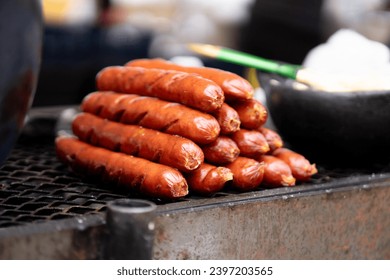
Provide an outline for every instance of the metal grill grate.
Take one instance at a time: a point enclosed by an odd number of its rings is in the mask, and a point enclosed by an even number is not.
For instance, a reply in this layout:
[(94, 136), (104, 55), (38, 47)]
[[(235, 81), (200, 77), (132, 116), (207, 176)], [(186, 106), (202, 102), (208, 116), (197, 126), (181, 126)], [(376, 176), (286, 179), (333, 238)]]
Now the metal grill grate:
[(81, 215), (98, 213), (104, 211), (106, 203), (111, 200), (124, 197), (126, 195), (114, 193), (107, 189), (97, 188), (95, 185), (84, 182), (79, 178), (68, 172), (66, 167), (59, 162), (56, 158), (53, 146), (47, 145), (36, 145), (28, 146), (19, 144), (13, 151), (9, 158), (0, 168), (0, 227), (18, 226), (23, 224), (48, 220), (62, 219)]
[[(7, 161), (0, 168), (0, 228), (23, 225), (90, 214), (97, 214), (105, 211), (107, 202), (117, 199), (136, 195), (123, 190), (113, 189), (108, 186), (87, 182), (69, 172), (66, 166), (59, 162), (56, 158), (53, 141), (44, 141), (39, 144), (26, 143), (22, 142), (15, 147)], [(319, 174), (314, 176), (311, 181), (300, 185), (312, 187), (333, 184), (337, 184), (339, 180), (363, 175), (374, 177), (390, 177), (389, 166), (375, 166), (368, 170), (325, 169), (319, 166)], [(172, 202), (153, 200), (158, 205), (170, 203), (198, 200), (207, 198), (190, 195), (188, 197)], [(216, 193), (214, 197), (223, 197), (237, 195), (235, 191), (227, 189), (223, 192)]]

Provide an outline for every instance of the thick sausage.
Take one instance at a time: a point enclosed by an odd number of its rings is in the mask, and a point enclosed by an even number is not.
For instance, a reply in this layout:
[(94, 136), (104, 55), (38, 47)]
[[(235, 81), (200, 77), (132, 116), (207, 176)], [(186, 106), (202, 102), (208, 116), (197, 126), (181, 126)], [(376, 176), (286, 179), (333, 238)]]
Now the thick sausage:
[(127, 63), (126, 66), (136, 66), (148, 68), (156, 68), (163, 69), (180, 71), (190, 73), (195, 73), (200, 75), (205, 78), (212, 80), (220, 86), (224, 92), (226, 98), (230, 100), (241, 99), (248, 99), (253, 98), (254, 90), (250, 83), (245, 79), (236, 74), (226, 71), (219, 69), (208, 67), (186, 67), (158, 58), (154, 59), (139, 59), (133, 60)]
[(248, 100), (231, 103), (230, 104), (237, 112), (239, 116), (241, 123), (241, 127), (247, 129), (256, 129), (265, 124), (268, 118), (268, 113), (266, 107), (259, 101), (255, 99), (250, 99)]
[(270, 187), (293, 186), (295, 185), (295, 179), (292, 175), (292, 172), (289, 166), (283, 161), (273, 156), (269, 155), (262, 155), (257, 160), (265, 164), (264, 176), (262, 184), (265, 186)]
[(286, 148), (280, 148), (272, 152), (274, 156), (282, 160), (288, 164), (292, 171), (292, 175), (296, 178), (297, 181), (306, 181), (310, 179), (312, 175), (316, 174), (318, 172), (315, 164), (311, 164), (304, 156), (298, 153)]
[(60, 136), (56, 140), (56, 151), (59, 159), (69, 166), (75, 173), (97, 180), (101, 182), (127, 188), (140, 193), (153, 197), (165, 199), (172, 199), (182, 197), (188, 194), (188, 186), (186, 181), (182, 174), (176, 169), (140, 158), (108, 150), (103, 148), (92, 146), (73, 137)]
[(220, 165), (226, 164), (234, 161), (239, 155), (240, 151), (237, 145), (231, 138), (224, 136), (219, 136), (215, 141), (205, 146), (202, 146), (203, 153), (206, 161), (213, 164)]
[(190, 140), (176, 135), (172, 135), (134, 125), (126, 125), (98, 117), (88, 113), (81, 113), (74, 119), (72, 124), (73, 132), (78, 138), (93, 145), (103, 147), (114, 151), (118, 151), (176, 168), (181, 171), (186, 172), (196, 169), (204, 160), (204, 154), (200, 147)]
[(116, 121), (128, 124), (134, 124), (164, 132), (170, 134), (176, 134), (182, 136), (191, 140), (198, 144), (207, 144), (213, 142), (219, 135), (220, 131), (220, 127), (216, 119), (211, 115), (192, 109), (180, 104), (164, 101), (156, 98), (127, 94), (121, 94), (110, 92), (94, 92), (86, 96), (82, 102), (81, 108), (84, 112), (88, 112), (110, 120)]
[(240, 129), (240, 125), (241, 123), (237, 112), (230, 106), (226, 103), (222, 103), (224, 104), (219, 109), (212, 113), (212, 114), (217, 120), (221, 128), (221, 134), (227, 135), (237, 131)]
[(175, 71), (158, 69), (150, 69), (139, 67), (110, 66), (102, 69), (97, 75), (96, 80), (97, 89), (101, 91), (114, 91), (124, 93), (135, 94), (159, 98), (165, 100), (179, 103), (206, 112), (211, 112), (221, 107), (224, 101), (224, 94), (221, 88), (215, 83), (198, 75)]
[(261, 155), (266, 154), (269, 150), (269, 146), (265, 138), (259, 131), (255, 130), (240, 129), (240, 130), (232, 134), (231, 137), (236, 143), (240, 151), (240, 155), (246, 157), (255, 158)]
[(227, 182), (233, 180), (233, 175), (230, 169), (226, 168), (227, 167), (215, 166), (207, 163), (203, 163), (199, 168), (185, 175), (189, 186), (189, 190), (202, 195), (210, 195), (223, 189), (223, 188)]
[(244, 157), (238, 157), (235, 161), (224, 166), (232, 170), (233, 176), (232, 187), (241, 191), (248, 191), (256, 189), (262, 182), (264, 174), (264, 163), (259, 162), (253, 159)]
[(277, 149), (283, 147), (284, 144), (282, 139), (280, 135), (275, 131), (271, 129), (264, 127), (260, 127), (258, 130), (262, 133), (266, 140), (269, 146), (270, 150), (269, 152), (271, 153)]

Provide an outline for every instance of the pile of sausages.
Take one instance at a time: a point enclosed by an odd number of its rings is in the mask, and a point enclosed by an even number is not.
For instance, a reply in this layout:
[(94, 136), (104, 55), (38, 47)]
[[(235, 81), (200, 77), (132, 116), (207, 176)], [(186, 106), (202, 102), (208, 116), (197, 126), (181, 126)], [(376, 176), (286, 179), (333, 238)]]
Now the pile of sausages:
[(183, 67), (161, 59), (136, 59), (123, 66), (112, 66), (102, 69), (96, 76), (97, 91), (86, 96), (80, 105), (82, 112), (73, 120), (72, 127), (74, 136), (61, 136), (56, 139), (56, 149), (58, 157), (76, 173), (108, 183), (127, 188), (148, 196), (164, 199), (172, 199), (185, 196), (190, 192), (208, 196), (227, 187), (242, 191), (250, 191), (260, 187), (294, 186), (297, 181), (306, 181), (317, 172), (316, 167), (300, 154), (283, 147), (283, 141), (277, 132), (265, 127), (268, 115), (266, 108), (257, 100), (253, 98), (253, 88), (248, 81), (233, 73), (209, 67)]

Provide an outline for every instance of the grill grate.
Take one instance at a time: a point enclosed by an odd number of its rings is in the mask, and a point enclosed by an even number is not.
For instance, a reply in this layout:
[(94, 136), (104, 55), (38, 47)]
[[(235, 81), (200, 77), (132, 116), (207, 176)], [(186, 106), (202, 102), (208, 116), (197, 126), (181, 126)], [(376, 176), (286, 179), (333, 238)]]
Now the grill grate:
[(66, 167), (57, 160), (55, 154), (53, 146), (45, 144), (41, 145), (30, 145), (18, 144), (12, 152), (9, 158), (0, 168), (0, 226), (1, 228), (39, 222), (50, 220), (62, 219), (87, 214), (95, 214), (105, 211), (107, 201), (119, 198), (125, 197), (125, 194), (119, 194), (109, 190), (96, 187), (96, 185), (84, 182), (79, 178), (69, 173)]
[[(69, 172), (66, 166), (59, 162), (56, 158), (53, 141), (49, 141), (32, 144), (20, 142), (16, 145), (8, 159), (0, 168), (0, 228), (23, 225), (34, 223), (39, 223), (49, 220), (55, 220), (105, 212), (107, 202), (117, 199), (136, 195), (132, 193), (85, 181)], [(319, 166), (319, 173), (313, 177), (311, 181), (301, 185), (308, 185), (312, 186), (335, 182), (339, 179), (363, 175), (382, 174), (390, 171), (388, 166), (375, 166), (369, 170), (326, 169)], [(233, 196), (238, 193), (228, 189), (214, 195), (214, 197)], [(191, 195), (178, 201), (180, 202), (206, 198)], [(153, 200), (157, 205), (179, 202)]]

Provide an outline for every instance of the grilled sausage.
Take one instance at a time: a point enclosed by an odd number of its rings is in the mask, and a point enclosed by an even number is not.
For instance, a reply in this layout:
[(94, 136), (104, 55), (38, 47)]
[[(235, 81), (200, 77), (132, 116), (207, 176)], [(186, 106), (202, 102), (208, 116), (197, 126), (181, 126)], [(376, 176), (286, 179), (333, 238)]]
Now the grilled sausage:
[(315, 164), (311, 164), (304, 156), (298, 153), (286, 148), (280, 148), (273, 152), (274, 156), (282, 160), (289, 165), (290, 169), (291, 167), (292, 174), (296, 179), (298, 181), (306, 181), (310, 179), (312, 175), (316, 174), (318, 172)]
[(86, 96), (81, 104), (81, 108), (84, 112), (88, 112), (110, 120), (130, 124), (134, 124), (164, 132), (170, 134), (176, 134), (182, 136), (191, 140), (198, 144), (207, 144), (215, 141), (220, 132), (220, 127), (216, 119), (211, 115), (192, 109), (180, 104), (160, 100), (156, 98), (127, 94), (121, 94), (110, 92), (94, 92)]
[(137, 192), (153, 197), (165, 199), (172, 199), (182, 197), (188, 194), (188, 186), (186, 180), (178, 170), (170, 167), (143, 159), (121, 153), (111, 151), (103, 148), (92, 146), (73, 137), (59, 136), (56, 140), (56, 151), (59, 159), (69, 166), (75, 173), (95, 179), (101, 182), (111, 184), (130, 189)]
[(266, 154), (269, 150), (269, 146), (265, 138), (259, 131), (253, 130), (240, 129), (240, 130), (232, 134), (231, 137), (236, 143), (240, 151), (240, 155), (246, 157), (255, 158), (261, 155)]
[(258, 130), (262, 133), (266, 140), (268, 144), (270, 149), (269, 153), (271, 153), (277, 149), (283, 147), (283, 141), (280, 135), (275, 131), (271, 129), (264, 127), (260, 127)]
[(97, 89), (101, 91), (112, 91), (154, 97), (169, 101), (176, 102), (206, 112), (211, 112), (221, 107), (224, 101), (224, 94), (221, 88), (212, 81), (195, 74), (190, 74), (182, 72), (157, 69), (150, 69), (139, 67), (110, 66), (102, 69), (97, 75), (96, 78)]
[(203, 195), (210, 195), (223, 189), (223, 188), (227, 182), (233, 180), (233, 175), (230, 169), (224, 167), (218, 166), (218, 167), (207, 163), (203, 163), (199, 168), (185, 175), (189, 186), (190, 191)]
[(247, 129), (256, 129), (265, 124), (268, 118), (268, 113), (266, 107), (259, 101), (255, 99), (250, 99), (248, 100), (231, 103), (230, 104), (237, 112), (239, 116), (241, 123), (241, 127)]
[(269, 187), (292, 186), (294, 186), (296, 181), (292, 174), (290, 167), (283, 161), (273, 156), (269, 155), (261, 155), (257, 160), (261, 162), (264, 162), (265, 166), (264, 172), (264, 176), (262, 184)]
[(237, 112), (230, 106), (226, 103), (223, 103), (221, 107), (222, 108), (220, 108), (211, 114), (217, 119), (221, 129), (221, 134), (227, 135), (237, 131), (240, 129), (240, 125), (241, 123)]
[(238, 190), (243, 191), (248, 191), (256, 189), (262, 182), (264, 174), (264, 163), (259, 162), (253, 159), (239, 156), (234, 162), (224, 165), (232, 171), (233, 175), (232, 187)]
[(211, 80), (218, 84), (222, 89), (224, 93), (226, 98), (230, 100), (234, 100), (239, 99), (239, 100), (252, 98), (254, 93), (254, 89), (248, 81), (238, 75), (231, 72), (226, 71), (219, 69), (208, 67), (186, 67), (158, 58), (154, 59), (139, 59), (133, 60), (127, 63), (126, 66), (133, 66), (149, 68), (155, 68), (180, 71), (188, 73), (195, 73), (200, 75), (203, 77)]
[(114, 151), (118, 151), (176, 168), (181, 171), (186, 172), (196, 169), (204, 160), (203, 152), (200, 147), (190, 140), (176, 135), (172, 135), (134, 125), (126, 125), (98, 117), (88, 113), (81, 113), (74, 119), (72, 124), (73, 132), (78, 138), (93, 145), (103, 147)]
[(219, 136), (215, 141), (205, 146), (202, 146), (203, 153), (206, 161), (213, 164), (220, 165), (226, 164), (234, 161), (239, 155), (240, 151), (237, 145), (233, 140), (228, 137), (224, 136)]

